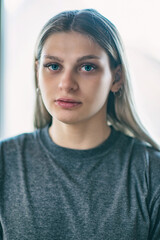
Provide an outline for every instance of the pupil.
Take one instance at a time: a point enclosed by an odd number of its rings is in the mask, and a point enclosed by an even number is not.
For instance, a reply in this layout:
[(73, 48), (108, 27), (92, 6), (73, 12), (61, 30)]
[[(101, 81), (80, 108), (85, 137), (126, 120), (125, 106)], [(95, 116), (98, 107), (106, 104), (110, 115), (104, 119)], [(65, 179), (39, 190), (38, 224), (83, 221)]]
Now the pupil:
[(58, 68), (58, 65), (52, 65), (52, 69), (55, 70), (59, 69)]
[(89, 66), (86, 66), (86, 71), (90, 71), (91, 70), (91, 66), (87, 65)]

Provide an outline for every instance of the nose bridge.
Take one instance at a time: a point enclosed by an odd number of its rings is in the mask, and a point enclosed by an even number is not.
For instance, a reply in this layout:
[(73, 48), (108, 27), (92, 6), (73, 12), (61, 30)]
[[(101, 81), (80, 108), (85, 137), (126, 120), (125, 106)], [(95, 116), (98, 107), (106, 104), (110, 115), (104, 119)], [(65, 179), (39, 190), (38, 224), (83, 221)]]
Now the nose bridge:
[(61, 76), (59, 83), (59, 87), (62, 89), (74, 89), (74, 90), (76, 89), (78, 85), (75, 78), (75, 74), (73, 69), (70, 68), (72, 67), (69, 67), (65, 69), (64, 70)]

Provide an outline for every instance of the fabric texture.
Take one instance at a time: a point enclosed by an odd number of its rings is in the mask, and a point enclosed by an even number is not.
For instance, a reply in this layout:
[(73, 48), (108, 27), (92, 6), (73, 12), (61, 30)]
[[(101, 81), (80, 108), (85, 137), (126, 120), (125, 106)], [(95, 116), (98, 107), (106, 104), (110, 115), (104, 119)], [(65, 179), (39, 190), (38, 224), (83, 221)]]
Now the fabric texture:
[(122, 133), (115, 130), (111, 127), (111, 133), (107, 140), (98, 146), (94, 148), (86, 150), (78, 150), (61, 147), (55, 144), (51, 139), (48, 132), (48, 125), (44, 129), (38, 130), (32, 133), (27, 133), (0, 142), (0, 240), (93, 240), (160, 240), (160, 153), (136, 139), (127, 136)]

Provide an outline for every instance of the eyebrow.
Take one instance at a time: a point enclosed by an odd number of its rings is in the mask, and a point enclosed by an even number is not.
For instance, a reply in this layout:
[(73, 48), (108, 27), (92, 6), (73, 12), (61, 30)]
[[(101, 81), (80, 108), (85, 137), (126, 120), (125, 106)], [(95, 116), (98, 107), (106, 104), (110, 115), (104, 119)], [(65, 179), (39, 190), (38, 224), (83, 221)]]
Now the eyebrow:
[[(77, 59), (77, 63), (88, 59), (100, 59), (100, 57), (95, 55), (85, 55), (87, 56), (83, 56)], [(45, 58), (58, 61), (63, 63), (64, 61), (58, 57), (57, 56), (45, 55), (44, 54), (44, 58)]]

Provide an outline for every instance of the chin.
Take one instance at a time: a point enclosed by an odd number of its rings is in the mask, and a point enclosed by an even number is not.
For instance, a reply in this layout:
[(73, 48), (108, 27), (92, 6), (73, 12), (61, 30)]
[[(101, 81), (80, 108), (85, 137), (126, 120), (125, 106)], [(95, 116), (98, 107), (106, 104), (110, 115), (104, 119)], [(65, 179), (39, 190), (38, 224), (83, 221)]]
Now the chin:
[(61, 116), (53, 116), (53, 119), (57, 118), (56, 119), (60, 122), (61, 122), (65, 124), (75, 124), (81, 121), (82, 120), (78, 118), (80, 117), (75, 117), (71, 116), (73, 117), (69, 116), (68, 117), (66, 116), (61, 117), (63, 116), (59, 117)]
[(85, 113), (87, 112), (83, 113), (85, 112), (81, 113), (83, 112), (80, 113), (71, 111), (67, 112), (68, 111), (61, 113), (63, 112), (55, 112), (55, 110), (53, 115), (52, 113), (53, 118), (62, 123), (71, 125), (72, 124), (76, 124), (84, 122), (90, 119), (91, 117), (92, 119), (93, 114)]

